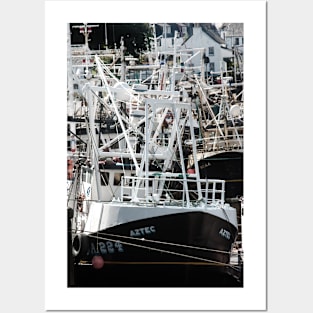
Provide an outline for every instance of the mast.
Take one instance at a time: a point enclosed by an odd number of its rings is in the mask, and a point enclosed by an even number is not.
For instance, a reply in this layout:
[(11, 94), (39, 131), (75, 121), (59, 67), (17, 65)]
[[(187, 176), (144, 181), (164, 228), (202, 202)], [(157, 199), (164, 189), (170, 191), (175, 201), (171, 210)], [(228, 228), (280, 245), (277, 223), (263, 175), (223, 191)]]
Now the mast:
[(155, 60), (157, 61), (158, 57), (157, 45), (156, 30), (155, 24), (154, 22), (153, 27), (154, 43)]
[(125, 71), (126, 67), (125, 62), (124, 50), (125, 52), (124, 39), (122, 35), (120, 43), (121, 44), (120, 48), (121, 52), (121, 76), (120, 80), (121, 82), (125, 82), (125, 75), (126, 75)]
[(147, 178), (149, 177), (149, 137), (149, 128), (151, 127), (148, 127), (148, 104), (144, 102), (145, 106), (145, 130), (146, 128), (145, 135), (145, 147), (144, 151), (145, 161), (145, 175), (146, 179), (145, 184), (145, 189), (146, 199), (148, 199), (149, 189), (149, 182)]
[(108, 46), (107, 31), (107, 23), (105, 23), (105, 46), (106, 50)]
[(86, 66), (85, 73), (87, 79), (90, 75), (88, 67), (89, 63), (89, 48), (88, 44), (89, 38), (88, 40), (89, 35), (92, 31), (92, 28), (99, 27), (99, 25), (87, 25), (87, 23), (83, 23), (83, 25), (77, 26), (72, 26), (72, 28), (78, 28), (80, 29), (80, 33), (84, 35), (85, 39), (85, 44)]
[[(68, 99), (67, 110), (68, 118), (71, 119), (74, 117), (75, 108), (74, 107), (74, 95), (73, 83), (72, 62), (71, 40), (70, 24), (71, 23), (68, 23), (67, 32), (67, 81), (68, 95)], [(75, 122), (70, 122), (69, 125), (71, 134), (75, 134), (76, 132)], [(71, 135), (71, 150), (74, 151), (76, 150), (75, 143), (75, 139), (73, 135)]]
[(174, 36), (174, 47), (173, 60), (172, 77), (172, 91), (176, 90), (175, 89), (175, 79), (176, 63), (176, 50), (177, 52), (176, 46), (176, 42), (177, 32), (175, 29)]
[[(99, 75), (105, 86), (108, 94), (112, 102), (112, 105), (118, 120), (120, 126), (124, 134), (127, 134), (127, 131), (124, 125), (122, 118), (120, 114), (113, 96), (111, 92), (110, 87), (106, 78), (102, 70), (100, 61), (98, 56), (96, 54), (95, 58), (98, 70)], [(128, 136), (125, 136), (125, 139), (130, 152), (130, 154), (134, 163), (136, 170), (137, 175), (139, 171), (139, 169), (138, 162), (137, 162), (133, 149), (129, 140)]]
[[(96, 110), (95, 107), (95, 101), (94, 96), (92, 93), (91, 87), (91, 83), (89, 82), (85, 85), (86, 91), (86, 98), (89, 110), (89, 131), (88, 129), (90, 136), (91, 140), (89, 142), (90, 147), (91, 163), (92, 164), (94, 165), (96, 173), (99, 173), (99, 157), (97, 151), (98, 151), (96, 142), (95, 121)], [(96, 176), (95, 174), (98, 199), (102, 199), (101, 187), (100, 176), (97, 174)]]

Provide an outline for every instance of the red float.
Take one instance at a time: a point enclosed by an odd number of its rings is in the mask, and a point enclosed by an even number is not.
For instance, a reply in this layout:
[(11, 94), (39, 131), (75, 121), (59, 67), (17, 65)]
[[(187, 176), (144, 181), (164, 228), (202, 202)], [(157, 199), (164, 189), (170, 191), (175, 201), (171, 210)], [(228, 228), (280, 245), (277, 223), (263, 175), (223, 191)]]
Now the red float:
[(102, 268), (104, 264), (104, 260), (103, 260), (102, 256), (97, 255), (93, 257), (92, 260), (92, 264), (95, 269), (100, 269)]

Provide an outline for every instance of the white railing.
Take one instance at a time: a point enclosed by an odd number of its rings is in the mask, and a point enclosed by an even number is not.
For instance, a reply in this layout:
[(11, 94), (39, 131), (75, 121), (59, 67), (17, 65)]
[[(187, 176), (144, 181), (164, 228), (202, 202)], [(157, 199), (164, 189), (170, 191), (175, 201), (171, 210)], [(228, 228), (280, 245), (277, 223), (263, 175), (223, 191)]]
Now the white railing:
[[(243, 148), (243, 135), (233, 135), (219, 136), (217, 135), (213, 137), (199, 138), (195, 140), (197, 146), (197, 151), (198, 153), (202, 153), (208, 151), (214, 151), (218, 150), (223, 149), (227, 151), (242, 150)], [(187, 145), (191, 145), (193, 141), (189, 140), (186, 140), (185, 143)], [(203, 147), (199, 147), (201, 144)]]
[[(121, 185), (121, 199), (124, 201), (130, 201), (134, 202), (154, 205), (158, 204), (171, 205), (178, 205), (182, 207), (188, 207), (201, 202), (205, 204), (224, 204), (225, 192), (225, 181), (216, 179), (200, 179), (201, 191), (200, 189), (201, 197), (199, 198), (197, 187), (196, 174), (188, 174), (184, 181), (182, 174), (170, 173), (161, 173), (157, 172), (152, 174), (149, 178), (144, 177), (124, 176)], [(183, 184), (185, 180), (188, 184)]]

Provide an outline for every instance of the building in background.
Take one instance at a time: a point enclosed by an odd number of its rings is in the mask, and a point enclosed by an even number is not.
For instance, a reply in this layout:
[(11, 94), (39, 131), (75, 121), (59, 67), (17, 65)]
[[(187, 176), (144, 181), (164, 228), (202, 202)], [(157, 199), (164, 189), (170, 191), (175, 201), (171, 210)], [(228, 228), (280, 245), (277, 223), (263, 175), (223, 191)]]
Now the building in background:
[[(229, 24), (223, 23), (219, 29), (212, 23), (182, 23), (178, 24), (172, 23), (162, 23), (160, 24), (155, 24), (155, 28), (157, 41), (157, 50), (159, 54), (166, 54), (174, 51), (174, 36), (176, 31), (176, 46), (177, 52), (189, 49), (200, 49), (197, 57), (193, 58), (191, 65), (197, 67), (201, 66), (201, 63), (204, 66), (206, 75), (219, 76), (223, 72), (226, 76), (228, 72), (233, 72), (236, 59), (235, 53), (233, 46), (238, 43), (238, 47), (241, 46), (241, 50), (235, 51), (242, 55), (243, 47), (243, 24)], [(233, 29), (229, 27), (228, 32), (226, 32), (226, 25), (235, 25)], [(181, 60), (184, 61), (189, 57), (182, 54)], [(235, 34), (240, 34), (236, 38)]]

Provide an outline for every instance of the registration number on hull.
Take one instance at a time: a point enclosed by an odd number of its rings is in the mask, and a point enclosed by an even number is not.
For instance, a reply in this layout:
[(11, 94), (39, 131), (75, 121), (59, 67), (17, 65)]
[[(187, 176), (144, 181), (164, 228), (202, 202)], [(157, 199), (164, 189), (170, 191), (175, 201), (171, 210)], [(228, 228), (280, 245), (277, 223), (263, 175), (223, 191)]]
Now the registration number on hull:
[(88, 254), (93, 255), (99, 254), (99, 253), (103, 255), (108, 254), (112, 254), (118, 252), (120, 253), (125, 251), (124, 250), (123, 245), (118, 241), (114, 242), (108, 241), (104, 242), (98, 242), (98, 250), (93, 242), (90, 245), (90, 249)]
[(230, 233), (230, 232), (222, 228), (221, 228), (219, 232), (220, 235), (225, 238), (229, 240), (230, 240), (230, 236), (231, 238)]

